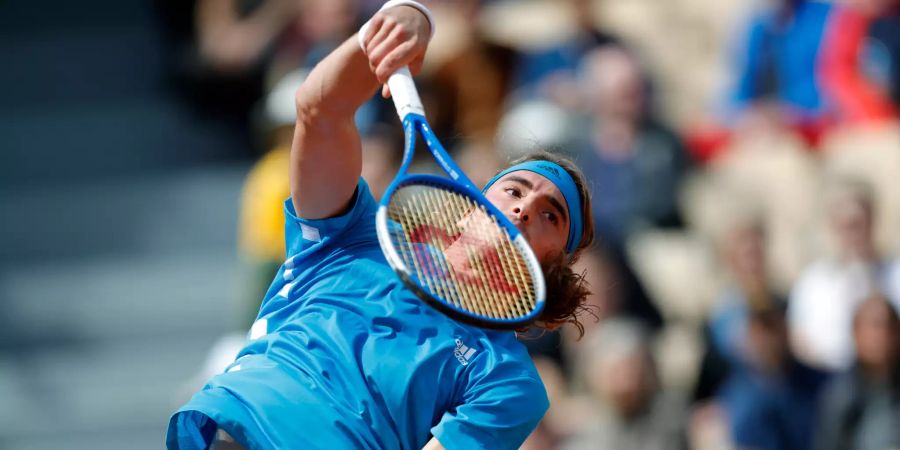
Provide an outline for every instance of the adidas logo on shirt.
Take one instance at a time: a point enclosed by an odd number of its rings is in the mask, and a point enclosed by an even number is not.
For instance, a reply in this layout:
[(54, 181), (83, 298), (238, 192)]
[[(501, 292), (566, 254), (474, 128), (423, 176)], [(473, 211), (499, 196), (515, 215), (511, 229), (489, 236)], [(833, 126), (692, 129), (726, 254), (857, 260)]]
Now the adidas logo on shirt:
[(459, 339), (455, 339), (456, 347), (454, 351), (454, 355), (459, 362), (464, 366), (468, 364), (470, 360), (476, 352), (476, 349), (467, 346)]

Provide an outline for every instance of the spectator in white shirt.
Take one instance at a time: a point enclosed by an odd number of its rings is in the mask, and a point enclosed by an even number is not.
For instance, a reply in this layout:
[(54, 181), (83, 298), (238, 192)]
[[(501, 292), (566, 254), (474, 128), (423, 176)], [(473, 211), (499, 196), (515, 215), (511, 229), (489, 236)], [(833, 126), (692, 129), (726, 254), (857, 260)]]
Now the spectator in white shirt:
[(900, 262), (881, 257), (874, 241), (873, 228), (875, 213), (872, 189), (866, 184), (855, 180), (844, 180), (837, 188), (829, 206), (828, 215), (830, 230), (834, 236), (837, 249), (836, 255), (815, 261), (805, 269), (794, 286), (789, 301), (788, 317), (792, 343), (795, 352), (801, 360), (817, 367), (832, 370), (847, 369), (853, 360), (852, 323), (853, 313), (861, 302), (875, 291), (884, 291), (895, 307), (900, 307)]

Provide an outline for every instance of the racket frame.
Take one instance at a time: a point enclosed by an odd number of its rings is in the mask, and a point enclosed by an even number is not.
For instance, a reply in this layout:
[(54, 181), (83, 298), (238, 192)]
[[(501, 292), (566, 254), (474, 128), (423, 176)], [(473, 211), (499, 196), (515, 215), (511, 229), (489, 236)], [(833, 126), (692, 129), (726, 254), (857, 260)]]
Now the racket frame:
[[(536, 320), (545, 305), (546, 286), (541, 267), (532, 249), (518, 229), (509, 221), (505, 215), (490, 202), (454, 162), (428, 124), (411, 76), (406, 67), (391, 76), (389, 85), (398, 113), (402, 120), (405, 134), (404, 154), (398, 174), (386, 190), (380, 202), (376, 215), (376, 227), (378, 240), (389, 264), (411, 290), (418, 296), (445, 314), (460, 321), (487, 328), (502, 329), (513, 329), (520, 328)], [(496, 220), (497, 224), (509, 234), (512, 242), (522, 253), (534, 284), (535, 306), (527, 315), (511, 318), (488, 317), (459, 307), (448, 301), (433, 295), (421, 286), (413, 272), (404, 262), (392, 244), (387, 224), (388, 202), (398, 189), (411, 184), (431, 185), (457, 192), (466, 196), (487, 210)], [(415, 151), (417, 136), (422, 136), (426, 146), (440, 167), (450, 178), (427, 174), (408, 174)]]

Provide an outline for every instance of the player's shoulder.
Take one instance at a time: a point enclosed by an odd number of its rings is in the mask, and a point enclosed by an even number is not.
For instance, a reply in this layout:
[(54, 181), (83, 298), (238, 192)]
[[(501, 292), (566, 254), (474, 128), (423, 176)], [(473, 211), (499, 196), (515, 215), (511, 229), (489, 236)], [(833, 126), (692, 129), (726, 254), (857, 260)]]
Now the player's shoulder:
[(539, 381), (540, 379), (534, 364), (526, 348), (517, 338), (515, 332), (509, 331), (502, 331), (484, 330), (479, 336), (476, 345), (481, 346), (484, 350), (483, 360), (478, 361), (478, 365), (494, 372), (501, 373), (506, 377), (514, 377), (529, 378)]
[(511, 331), (484, 329), (473, 327), (478, 330), (476, 338), (486, 346), (497, 349), (499, 354), (511, 358), (516, 358), (527, 357), (527, 350), (523, 344), (518, 339), (515, 332)]
[(532, 415), (538, 419), (543, 416), (549, 405), (549, 400), (546, 388), (540, 376), (537, 368), (526, 347), (518, 341), (514, 333), (508, 332), (503, 338), (495, 341), (488, 358), (482, 361), (476, 369), (480, 372), (474, 376), (479, 379), (476, 384), (490, 387), (491, 395), (496, 395), (498, 400), (503, 399), (519, 405), (518, 414), (527, 415)]

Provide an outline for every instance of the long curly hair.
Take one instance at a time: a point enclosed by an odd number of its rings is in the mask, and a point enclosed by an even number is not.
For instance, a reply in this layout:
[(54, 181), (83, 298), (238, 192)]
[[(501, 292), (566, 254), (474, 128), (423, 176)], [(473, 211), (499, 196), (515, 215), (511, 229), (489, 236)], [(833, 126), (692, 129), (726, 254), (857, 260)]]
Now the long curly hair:
[(566, 170), (574, 181), (581, 197), (581, 207), (584, 224), (580, 243), (571, 255), (566, 255), (563, 250), (541, 265), (545, 279), (547, 300), (544, 309), (536, 322), (537, 326), (549, 330), (554, 330), (567, 323), (571, 324), (578, 329), (579, 337), (584, 334), (584, 328), (578, 317), (588, 309), (583, 305), (591, 292), (584, 279), (584, 274), (575, 272), (572, 267), (584, 250), (591, 247), (594, 241), (594, 225), (592, 212), (590, 191), (583, 173), (571, 160), (559, 154), (543, 150), (530, 153), (512, 162), (513, 165), (529, 161), (549, 161), (557, 164)]

